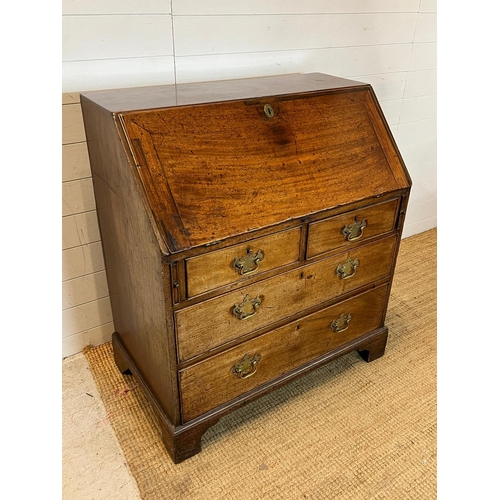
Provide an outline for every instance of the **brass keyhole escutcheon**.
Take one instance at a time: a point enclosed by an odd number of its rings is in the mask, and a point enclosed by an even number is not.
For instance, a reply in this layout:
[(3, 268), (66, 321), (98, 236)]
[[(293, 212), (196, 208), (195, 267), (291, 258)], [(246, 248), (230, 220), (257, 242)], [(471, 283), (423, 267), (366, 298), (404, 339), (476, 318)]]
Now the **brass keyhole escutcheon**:
[(264, 111), (267, 117), (269, 118), (273, 118), (275, 115), (275, 113), (273, 107), (269, 104), (265, 104), (264, 107)]

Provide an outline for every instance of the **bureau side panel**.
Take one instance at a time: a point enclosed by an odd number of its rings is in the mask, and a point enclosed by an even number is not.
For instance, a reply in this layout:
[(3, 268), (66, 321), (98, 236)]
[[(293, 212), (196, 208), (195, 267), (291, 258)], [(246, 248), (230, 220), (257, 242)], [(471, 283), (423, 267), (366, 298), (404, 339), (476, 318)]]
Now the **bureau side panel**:
[(163, 275), (169, 268), (162, 266), (162, 255), (141, 197), (112, 115), (82, 96), (82, 104), (99, 221), (115, 328), (131, 358), (172, 423), (179, 424), (178, 397), (171, 305), (169, 290), (163, 285), (170, 282), (169, 277)]

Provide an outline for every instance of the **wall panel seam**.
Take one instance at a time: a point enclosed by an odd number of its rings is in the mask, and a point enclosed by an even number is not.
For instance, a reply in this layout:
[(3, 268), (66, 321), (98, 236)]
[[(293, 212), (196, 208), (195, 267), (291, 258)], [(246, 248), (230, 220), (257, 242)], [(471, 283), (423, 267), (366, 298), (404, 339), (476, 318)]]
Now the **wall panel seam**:
[[(85, 214), (87, 213), (96, 212), (96, 209), (90, 209), (92, 210), (87, 210), (82, 212), (78, 212), (76, 213), (63, 215), (62, 218), (71, 217), (75, 215)], [(80, 245), (76, 245), (76, 247), (84, 245), (84, 244)], [(71, 181), (65, 181), (68, 182), (73, 182)]]
[(177, 84), (177, 77), (176, 60), (175, 39), (174, 17), (173, 8), (173, 0), (170, 0), (171, 20), (171, 27), (172, 45), (172, 49), (173, 55), (172, 53), (173, 61), (174, 85), (175, 84)]
[(92, 179), (92, 176), (87, 176), (85, 177), (77, 178), (69, 180), (63, 181), (62, 180), (62, 184), (70, 183), (73, 182), (77, 182), (83, 180)]
[[(68, 247), (62, 249), (62, 251), (70, 250), (84, 246), (92, 244), (101, 242), (103, 240), (99, 239), (86, 243), (81, 243), (81, 244)], [(100, 272), (102, 271), (96, 271), (96, 273)], [(92, 274), (96, 274), (94, 273), (89, 273)], [(75, 279), (77, 278), (73, 278), (71, 279)]]
[[(93, 210), (89, 210), (78, 212), (72, 212), (65, 215), (62, 217), (66, 217), (71, 216), (84, 214), (95, 210), (94, 208)], [(72, 247), (75, 248), (80, 246), (84, 246), (86, 244), (81, 244), (83, 245), (77, 245), (76, 247)], [(91, 242), (89, 244), (93, 243), (95, 242)]]
[(434, 159), (433, 161), (429, 161), (417, 163), (410, 163), (406, 162), (406, 166), (411, 168), (412, 169), (416, 169), (422, 165), (435, 164), (436, 162)]
[(413, 99), (423, 97), (434, 96), (438, 94), (435, 92), (431, 93), (429, 93), (416, 95), (409, 97), (404, 97), (403, 100), (405, 101), (409, 99)]
[[(430, 116), (426, 118), (421, 118), (413, 120), (410, 120), (400, 123), (400, 125), (406, 125), (406, 124), (422, 122), (427, 121), (436, 121), (436, 116)], [(427, 142), (426, 140), (425, 142)]]
[[(176, 58), (191, 58), (230, 55), (237, 55), (258, 54), (288, 52), (293, 52), (321, 50), (326, 50), (352, 48), (379, 47), (401, 45), (415, 45), (410, 42), (395, 42), (391, 43), (369, 44), (348, 45), (330, 46), (323, 46), (308, 48), (286, 49), (260, 50), (249, 51), (229, 52), (208, 53), (200, 54), (180, 55), (172, 54), (156, 55), (100, 58), (63, 60), (63, 63), (102, 61), (115, 61), (133, 59), (147, 59), (171, 57)], [(66, 103), (62, 106), (69, 106), (77, 103)], [(415, 71), (427, 71), (425, 70), (412, 70)]]
[(408, 227), (409, 227), (420, 224), (423, 222), (434, 219), (437, 219), (437, 215), (431, 215), (433, 216), (426, 217), (416, 222), (410, 223)]
[[(411, 204), (411, 196), (410, 199), (410, 205), (412, 209), (413, 210), (414, 210), (421, 205), (430, 203), (431, 202), (437, 201), (437, 196), (433, 196), (433, 197), (427, 199), (414, 204)], [(428, 216), (427, 218), (429, 218)], [(424, 220), (423, 218), (422, 220)]]
[[(64, 283), (68, 281), (92, 275), (104, 270), (104, 268), (97, 271), (91, 271), (93, 272), (83, 274), (62, 280), (62, 283)], [(95, 299), (98, 300), (100, 299)]]
[(96, 303), (103, 300), (109, 299), (110, 295), (107, 295), (88, 301), (80, 303), (67, 307), (63, 308), (62, 311), (67, 311), (71, 309), (76, 309), (81, 307), (92, 303)]
[[(187, 58), (208, 57), (212, 56), (235, 55), (260, 54), (267, 53), (296, 52), (307, 51), (324, 50), (354, 48), (377, 47), (403, 45), (414, 45), (410, 42), (392, 42), (394, 43), (366, 44), (329, 46), (322, 46), (307, 48), (294, 48), (266, 50), (241, 51), (235, 52), (227, 52), (207, 53), (197, 54), (177, 55), (174, 57), (183, 58)], [(400, 71), (401, 72), (408, 72), (408, 70)], [(424, 70), (416, 70), (419, 71), (426, 71)]]
[[(80, 59), (67, 59), (62, 62), (63, 64), (68, 63), (77, 63), (79, 62), (84, 63), (88, 63), (94, 61), (118, 61), (122, 60), (143, 59), (164, 58), (169, 57), (173, 57), (173, 54), (165, 53), (166, 54), (154, 55), (141, 55), (137, 56), (117, 57), (100, 58)], [(71, 104), (63, 104), (66, 105), (73, 105)], [(86, 92), (85, 90), (81, 92)]]
[(407, 70), (408, 73), (413, 73), (432, 72), (436, 72), (437, 70), (437, 68), (427, 68), (425, 69), (421, 69)]
[(296, 13), (292, 12), (288, 13), (287, 12), (273, 13), (239, 13), (199, 14), (175, 14), (175, 17), (181, 18), (182, 17), (189, 18), (198, 17), (200, 18), (213, 17), (279, 17), (288, 16), (293, 17), (302, 16), (353, 16), (376, 15), (384, 16), (387, 15), (400, 15), (411, 14), (418, 15), (420, 11), (416, 10), (414, 11), (394, 11), (389, 12), (383, 11), (343, 12), (310, 12)]
[[(136, 59), (149, 59), (158, 58), (173, 57), (173, 54), (163, 54), (159, 55), (148, 55), (130, 56), (122, 57), (124, 56), (116, 57), (93, 58), (89, 59), (68, 59), (62, 62), (64, 63), (82, 62), (103, 61), (114, 61)], [(80, 103), (66, 103), (62, 105), (65, 106), (79, 104)], [(100, 88), (95, 90), (101, 90)], [(87, 92), (86, 90), (81, 92)]]
[(133, 12), (131, 13), (102, 13), (96, 14), (88, 13), (82, 14), (84, 13), (74, 14), (62, 14), (62, 18), (67, 18), (90, 17), (133, 17), (156, 16), (160, 17), (172, 15), (167, 12), (163, 12), (154, 13), (156, 12), (148, 13), (137, 13)]
[[(66, 184), (66, 183), (82, 181), (89, 179), (89, 177), (76, 177), (67, 180), (63, 180), (62, 183), (62, 185)], [(62, 216), (65, 217), (73, 214), (66, 214)]]
[[(402, 149), (405, 147), (409, 146), (413, 146), (415, 145), (428, 143), (435, 142), (437, 138), (437, 135), (436, 137), (424, 141), (410, 142), (402, 145), (401, 148)], [(429, 162), (424, 162), (427, 163)]]
[[(106, 295), (102, 297), (96, 298), (92, 300), (80, 303), (73, 306), (65, 307), (64, 309), (75, 307), (78, 305), (82, 305), (82, 304), (99, 300), (102, 298), (109, 297), (109, 292), (108, 295)], [(90, 276), (105, 273), (105, 272), (104, 268), (103, 270), (93, 272), (86, 275), (84, 276)], [(66, 283), (66, 282), (79, 280), (83, 277), (78, 277), (74, 278), (71, 278), (67, 280), (63, 281)]]
[(70, 335), (66, 337), (63, 337), (63, 340), (71, 339), (71, 338), (76, 336), (80, 336), (87, 332), (113, 324), (113, 321), (109, 321), (109, 322), (104, 323), (95, 327), (89, 328), (76, 333)]
[[(421, 0), (419, 2), (419, 4), (418, 9), (413, 28), (412, 40), (411, 45), (410, 56), (409, 61), (411, 61), (411, 59), (413, 51), (415, 44), (415, 37), (418, 21), (418, 13), (420, 12), (420, 8)], [(403, 100), (405, 95), (408, 79), (409, 67), (405, 73), (405, 77), (403, 87)], [(396, 127), (399, 127), (401, 115), (401, 110), (400, 110), (398, 118), (396, 125)]]

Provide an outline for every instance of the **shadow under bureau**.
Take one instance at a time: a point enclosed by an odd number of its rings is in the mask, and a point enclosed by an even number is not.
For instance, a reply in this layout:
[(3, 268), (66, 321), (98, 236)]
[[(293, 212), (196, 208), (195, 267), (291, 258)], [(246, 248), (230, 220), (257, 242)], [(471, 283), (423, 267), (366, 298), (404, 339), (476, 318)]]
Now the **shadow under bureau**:
[(200, 451), (202, 434), (225, 414), (330, 360), (356, 349), (367, 362), (383, 355), (388, 334), (384, 321), (411, 181), (370, 84), (314, 73), (226, 81), (111, 90), (82, 93), (81, 99), (114, 322), (113, 347), (116, 364), (122, 372), (132, 371), (159, 417), (164, 444), (176, 464)]

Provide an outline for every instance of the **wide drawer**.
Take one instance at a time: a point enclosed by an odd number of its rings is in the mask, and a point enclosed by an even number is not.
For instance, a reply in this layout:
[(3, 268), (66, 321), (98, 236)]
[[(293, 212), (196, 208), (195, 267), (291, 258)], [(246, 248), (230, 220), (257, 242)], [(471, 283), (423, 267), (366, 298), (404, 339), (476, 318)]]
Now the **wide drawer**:
[(300, 228), (289, 230), (274, 234), (220, 250), (215, 251), (191, 258), (186, 261), (187, 281), (187, 291), (188, 297), (193, 297), (203, 293), (237, 281), (247, 276), (252, 276), (299, 260)]
[(307, 259), (329, 251), (345, 248), (358, 242), (391, 231), (394, 227), (399, 203), (399, 199), (394, 199), (386, 202), (362, 208), (310, 224), (308, 234)]
[(387, 298), (387, 284), (379, 287), (300, 319), (205, 360), (180, 371), (180, 383), (183, 421), (188, 421), (208, 411), (288, 372), (352, 340), (381, 326)]
[(395, 235), (380, 240), (293, 270), (242, 288), (238, 290), (177, 311), (175, 316), (178, 355), (179, 361), (184, 361), (251, 332), (286, 318), (294, 314), (333, 299), (345, 293), (390, 275), (396, 239)]

